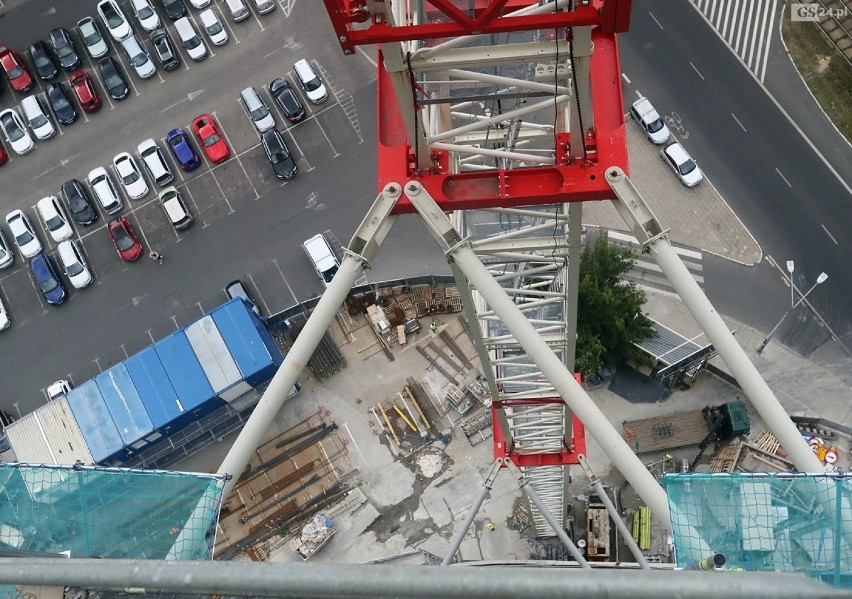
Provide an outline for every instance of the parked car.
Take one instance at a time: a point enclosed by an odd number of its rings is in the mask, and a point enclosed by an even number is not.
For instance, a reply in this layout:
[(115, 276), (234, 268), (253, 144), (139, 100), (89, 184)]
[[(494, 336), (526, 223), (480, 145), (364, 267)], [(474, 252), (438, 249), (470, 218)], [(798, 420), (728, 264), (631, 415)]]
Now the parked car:
[(0, 232), (0, 269), (4, 269), (7, 268), (13, 264), (15, 256), (1, 229)]
[(37, 139), (44, 140), (52, 138), (56, 134), (56, 130), (49, 115), (49, 112), (38, 95), (31, 95), (22, 99), (21, 106), (24, 116), (27, 122)]
[(148, 0), (131, 0), (131, 5), (138, 21), (143, 29), (147, 31), (152, 31), (160, 27), (161, 22), (158, 15), (151, 5)]
[(211, 4), (211, 0), (190, 0), (191, 5), (195, 8), (198, 9), (203, 9), (210, 5)]
[(238, 22), (242, 21), (248, 18), (251, 14), (244, 0), (223, 0), (223, 4), (230, 14), (233, 21)]
[(81, 66), (81, 59), (76, 49), (72, 36), (66, 29), (59, 27), (50, 31), (49, 38), (55, 54), (58, 58), (61, 66), (68, 71), (73, 71)]
[(186, 16), (187, 10), (183, 0), (161, 0), (161, 3), (167, 15), (172, 21), (176, 21), (182, 17)]
[(108, 214), (113, 214), (121, 210), (123, 203), (119, 194), (106, 169), (102, 167), (97, 167), (88, 174), (87, 181), (102, 209)]
[(24, 258), (31, 258), (42, 251), (42, 245), (36, 234), (35, 230), (26, 214), (18, 209), (11, 212), (6, 215), (6, 220), (18, 248)]
[(228, 34), (217, 14), (213, 9), (205, 9), (199, 16), (203, 28), (205, 32), (214, 46), (220, 46), (226, 44), (229, 38)]
[(68, 380), (60, 379), (50, 384), (45, 391), (49, 402), (69, 393), (73, 387)]
[(275, 0), (254, 0), (255, 7), (256, 7), (259, 14), (263, 15), (268, 13), (275, 9), (276, 5)]
[(192, 122), (192, 130), (198, 138), (205, 153), (210, 161), (214, 163), (220, 163), (226, 160), (230, 157), (230, 151), (227, 144), (220, 134), (217, 124), (211, 115), (207, 114), (203, 114), (195, 118)]
[(247, 287), (242, 281), (238, 279), (227, 284), (224, 290), (226, 297), (229, 299), (241, 298), (248, 304), (256, 315), (261, 316), (261, 312), (259, 306), (251, 293)]
[(699, 184), (703, 178), (703, 174), (695, 162), (678, 142), (673, 142), (661, 150), (660, 153), (663, 160), (674, 172), (682, 183), (688, 187), (693, 187)]
[(338, 270), (340, 265), (326, 238), (321, 234), (317, 234), (304, 242), (303, 247), (309, 258), (313, 267), (325, 286), (327, 287)]
[(296, 164), (287, 146), (279, 132), (274, 129), (262, 133), (262, 144), (268, 160), (272, 166), (276, 177), (279, 179), (286, 180), (292, 179), (298, 172)]
[(2, 143), (0, 143), (0, 165), (5, 164), (8, 160), (8, 154), (4, 148)]
[(42, 253), (37, 253), (30, 262), (30, 268), (33, 276), (45, 299), (50, 305), (59, 305), (63, 303), (67, 297), (67, 291), (50, 257)]
[(123, 215), (109, 220), (108, 227), (108, 232), (118, 253), (122, 260), (129, 262), (135, 261), (141, 257), (143, 250), (142, 246), (138, 239), (132, 226), (127, 218)]
[(171, 225), (177, 230), (184, 230), (190, 227), (193, 222), (193, 218), (186, 206), (179, 191), (175, 187), (171, 186), (164, 189), (159, 195), (159, 201)]
[(327, 100), (328, 94), (326, 88), (321, 79), (311, 64), (307, 59), (302, 59), (294, 64), (294, 71), (297, 79), (309, 100), (314, 104), (319, 104)]
[(38, 201), (36, 205), (36, 209), (43, 223), (45, 228), (55, 242), (59, 243), (72, 237), (74, 232), (71, 226), (63, 212), (56, 196), (48, 196)]
[(48, 86), (46, 94), (50, 105), (58, 121), (65, 125), (73, 124), (78, 118), (78, 113), (64, 84), (60, 82), (55, 82)]
[(241, 91), (240, 96), (241, 103), (245, 110), (247, 115), (259, 132), (263, 133), (275, 127), (275, 121), (267, 106), (255, 88), (251, 87), (247, 87)]
[(87, 16), (77, 22), (77, 26), (87, 51), (93, 59), (97, 59), (106, 55), (109, 50), (108, 46), (95, 20), (91, 16)]
[(120, 42), (122, 47), (129, 60), (140, 78), (145, 79), (152, 77), (156, 72), (156, 68), (147, 51), (139, 38), (134, 34)]
[(107, 92), (114, 100), (121, 100), (127, 97), (129, 89), (124, 73), (114, 58), (110, 56), (102, 57), (98, 62), (98, 67)]
[(0, 65), (5, 73), (11, 88), (18, 93), (26, 93), (33, 87), (34, 81), (19, 53), (9, 48), (2, 42), (0, 42)]
[(4, 330), (8, 329), (11, 325), (11, 320), (7, 310), (5, 306), (2, 301), (2, 298), (0, 298), (0, 330)]
[(631, 106), (629, 112), (632, 117), (651, 141), (656, 144), (664, 144), (670, 139), (670, 131), (664, 123), (660, 116), (647, 98), (643, 97), (635, 101)]
[(207, 50), (200, 36), (190, 21), (186, 16), (175, 21), (174, 26), (183, 45), (191, 59), (197, 62), (206, 58), (207, 54)]
[(46, 42), (38, 40), (29, 46), (29, 53), (40, 79), (45, 80), (50, 80), (56, 77), (59, 71), (53, 52)]
[(185, 132), (181, 128), (172, 130), (167, 134), (166, 141), (181, 169), (187, 172), (194, 170), (201, 164), (200, 158), (193, 147)]
[(89, 195), (84, 185), (76, 179), (72, 179), (63, 183), (61, 187), (61, 191), (71, 214), (78, 224), (85, 226), (92, 224), (98, 220), (99, 216), (97, 212), (92, 205)]
[(21, 118), (15, 110), (10, 108), (0, 112), (0, 127), (6, 140), (17, 154), (22, 155), (26, 154), (35, 149), (35, 144)]
[(287, 80), (283, 78), (276, 78), (271, 82), (269, 87), (270, 93), (280, 108), (286, 118), (291, 122), (295, 123), (304, 119), (306, 113), (303, 105)]
[(164, 70), (169, 71), (173, 70), (179, 67), (180, 63), (180, 59), (175, 49), (172, 41), (165, 29), (158, 29), (150, 34), (150, 39), (154, 48), (154, 53)]
[(153, 139), (149, 138), (141, 142), (137, 146), (137, 152), (141, 160), (149, 174), (156, 184), (161, 187), (173, 181), (174, 177), (163, 155)]
[(96, 111), (101, 107), (101, 100), (87, 72), (82, 69), (77, 69), (71, 75), (69, 79), (70, 84), (75, 93), (79, 103), (83, 111), (89, 113)]
[(129, 22), (119, 7), (115, 0), (101, 0), (97, 5), (97, 11), (108, 31), (114, 40), (119, 42), (131, 36), (133, 32)]
[(117, 174), (127, 194), (130, 199), (139, 199), (143, 197), (148, 193), (149, 189), (145, 180), (131, 155), (126, 152), (122, 152), (114, 157), (113, 164)]
[(57, 248), (59, 259), (66, 276), (69, 280), (75, 289), (81, 289), (90, 285), (93, 281), (93, 277), (84, 257), (78, 246), (74, 240), (65, 240), (60, 243)]

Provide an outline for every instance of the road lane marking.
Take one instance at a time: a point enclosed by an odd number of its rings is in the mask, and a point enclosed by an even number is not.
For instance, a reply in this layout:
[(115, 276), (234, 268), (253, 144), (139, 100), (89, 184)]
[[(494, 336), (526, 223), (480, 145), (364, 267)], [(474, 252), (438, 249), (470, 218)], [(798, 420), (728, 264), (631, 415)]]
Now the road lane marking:
[(830, 238), (834, 243), (835, 245), (839, 245), (837, 240), (835, 238), (826, 227), (823, 223), (821, 226), (825, 232)]
[(294, 292), (292, 288), (286, 278), (278, 263), (277, 258), (272, 260), (272, 261), (279, 273), (279, 274), (290, 292), (296, 303), (300, 303), (300, 301)]
[(745, 132), (747, 132), (746, 128), (743, 125), (736, 116), (732, 113), (731, 114), (731, 115), (733, 118), (742, 129)]
[(664, 30), (664, 28), (661, 24), (653, 14), (653, 13), (649, 11), (649, 15), (659, 27), (662, 30)]
[(690, 61), (689, 63), (690, 65), (697, 74), (702, 80), (706, 80), (694, 64)]
[(775, 169), (778, 174), (784, 181), (788, 186), (788, 187), (792, 188), (792, 186), (790, 183), (777, 167)]
[(627, 84), (630, 84), (631, 82), (631, 81), (628, 76), (624, 73), (622, 73), (622, 77)]

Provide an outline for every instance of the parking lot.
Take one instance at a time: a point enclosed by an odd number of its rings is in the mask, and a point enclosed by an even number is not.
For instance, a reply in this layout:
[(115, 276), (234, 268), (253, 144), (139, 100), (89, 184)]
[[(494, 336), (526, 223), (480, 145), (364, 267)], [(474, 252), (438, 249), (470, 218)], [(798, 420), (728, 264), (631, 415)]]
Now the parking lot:
[[(217, 2), (212, 4), (231, 37), (225, 46), (213, 47), (206, 38), (209, 56), (199, 63), (190, 60), (159, 3), (153, 3), (180, 53), (180, 68), (141, 80), (110, 38), (110, 54), (120, 63), (131, 90), (121, 102), (108, 97), (93, 60), (86, 52), (75, 25), (82, 16), (96, 14), (94, 0), (48, 10), (34, 0), (3, 4), (0, 39), (23, 55), (37, 84), (24, 95), (6, 88), (0, 99), (0, 109), (16, 107), (26, 94), (43, 94), (48, 82), (38, 81), (26, 47), (58, 26), (68, 29), (103, 102), (101, 108), (68, 126), (60, 125), (57, 135), (22, 157), (8, 150), (11, 160), (0, 168), (2, 214), (20, 208), (28, 214), (47, 253), (55, 257), (56, 247), (33, 209), (38, 200), (49, 195), (59, 195), (62, 183), (74, 177), (84, 182), (90, 170), (104, 165), (120, 190), (121, 185), (111, 164), (113, 157), (152, 136), (175, 174), (175, 182), (195, 220), (194, 226), (180, 234), (170, 226), (156, 198), (160, 190), (144, 172), (150, 192), (138, 201), (125, 198), (122, 213), (130, 220), (146, 253), (153, 249), (166, 256), (162, 266), (146, 258), (134, 263), (121, 262), (107, 233), (105, 215), (89, 227), (75, 226), (75, 236), (95, 276), (95, 284), (83, 290), (69, 289), (70, 299), (59, 308), (46, 304), (19, 252), (14, 266), (0, 271), (0, 292), (13, 323), (0, 337), (5, 353), (0, 369), (0, 408), (25, 413), (44, 401), (41, 391), (57, 377), (83, 381), (221, 303), (225, 283), (241, 277), (252, 288), (266, 313), (273, 313), (321, 293), (323, 287), (300, 247), (305, 238), (323, 231), (335, 246), (346, 242), (375, 196), (375, 68), (364, 56), (346, 57), (340, 52), (321, 4), (280, 1), (272, 13), (233, 24)], [(188, 174), (178, 168), (164, 140), (167, 131), (180, 126), (189, 134), (191, 120), (203, 112), (213, 115), (232, 153), (227, 161), (214, 165), (205, 158), (194, 138), (203, 165)], [(253, 85), (265, 100), (298, 166), (299, 174), (287, 183), (276, 178), (261, 146), (260, 136), (240, 104), (239, 91)], [(391, 248), (378, 269), (389, 274), (423, 274), (446, 267), (440, 254), (416, 222), (398, 230), (398, 250)], [(270, 80), (286, 75), (309, 114), (299, 124), (288, 123), (267, 91)], [(293, 76), (292, 64), (300, 58), (309, 58), (329, 90), (328, 100), (318, 106), (308, 102)], [(151, 54), (151, 45), (126, 0), (118, 3)], [(432, 251), (424, 256), (411, 241), (424, 241)], [(189, 15), (198, 28), (198, 12), (187, 3)], [(55, 78), (67, 85), (67, 71)]]

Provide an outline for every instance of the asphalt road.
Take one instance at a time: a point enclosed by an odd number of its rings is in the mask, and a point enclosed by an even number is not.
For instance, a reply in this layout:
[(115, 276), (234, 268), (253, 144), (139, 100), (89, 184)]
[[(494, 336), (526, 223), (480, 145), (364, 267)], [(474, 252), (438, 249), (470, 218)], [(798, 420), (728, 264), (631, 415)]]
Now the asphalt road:
[[(32, 207), (42, 196), (58, 194), (61, 183), (73, 177), (83, 180), (94, 166), (107, 166), (120, 151), (134, 151), (137, 142), (153, 136), (170, 159), (162, 139), (172, 127), (188, 127), (195, 116), (204, 112), (215, 115), (235, 157), (214, 167), (207, 161), (196, 171), (184, 174), (175, 167), (176, 181), (197, 221), (188, 232), (176, 234), (167, 223), (152, 191), (141, 200), (125, 200), (124, 212), (134, 225), (147, 252), (152, 247), (166, 256), (163, 266), (146, 259), (128, 265), (119, 259), (104, 228), (105, 219), (76, 231), (95, 275), (96, 284), (81, 291), (70, 290), (70, 299), (59, 308), (45, 304), (20, 256), (12, 268), (0, 271), (0, 291), (14, 324), (1, 334), (0, 408), (26, 413), (45, 401), (42, 391), (51, 381), (64, 376), (80, 383), (194, 319), (225, 299), (222, 289), (231, 280), (242, 277), (255, 292), (266, 313), (274, 313), (321, 293), (323, 287), (300, 245), (318, 231), (345, 245), (376, 195), (374, 66), (362, 56), (345, 57), (337, 46), (322, 4), (282, 2), (274, 12), (236, 24), (226, 21), (232, 39), (201, 63), (191, 62), (181, 47), (182, 68), (144, 81), (130, 73), (133, 90), (123, 101), (105, 101), (102, 109), (79, 120), (26, 156), (16, 156), (0, 169), (0, 212), (21, 208), (29, 214), (47, 251), (55, 255), (55, 245), (44, 233)], [(238, 102), (239, 91), (250, 84), (260, 89), (276, 77), (292, 74), (292, 63), (305, 56), (318, 63), (331, 95), (320, 107), (305, 103), (311, 117), (295, 126), (288, 124), (273, 106), (278, 126), (295, 156), (301, 173), (287, 184), (274, 178), (255, 131)], [(413, 216), (400, 219), (368, 276), (371, 282), (405, 275), (448, 272), (446, 261), (426, 230)], [(0, 38), (20, 51), (58, 25), (71, 30), (80, 17), (95, 13), (96, 0), (50, 4), (32, 1), (7, 7), (0, 21)], [(0, 100), (2, 108), (14, 105), (21, 97), (7, 88)], [(84, 68), (94, 75), (91, 58), (84, 58)], [(117, 56), (112, 52), (129, 73), (125, 56)], [(127, 1), (119, 3), (131, 15)]]
[[(794, 282), (801, 291), (806, 291), (822, 270), (831, 278), (807, 299), (847, 345), (852, 327), (852, 283), (848, 278), (850, 243), (845, 233), (852, 224), (850, 195), (721, 40), (688, 3), (666, 3), (665, 10), (647, 0), (635, 1), (630, 31), (620, 39), (621, 65), (630, 82), (624, 85), (625, 100), (632, 101), (638, 92), (649, 97), (661, 113), (677, 118), (684, 129), (675, 132), (767, 253), (780, 264), (792, 258), (796, 264)], [(721, 264), (715, 278), (712, 266), (705, 274), (711, 300), (733, 309), (732, 316), (768, 331), (789, 305), (789, 291), (776, 268), (774, 276), (729, 275), (739, 267)], [(804, 309), (779, 330), (778, 337), (807, 354), (826, 342), (831, 335)]]

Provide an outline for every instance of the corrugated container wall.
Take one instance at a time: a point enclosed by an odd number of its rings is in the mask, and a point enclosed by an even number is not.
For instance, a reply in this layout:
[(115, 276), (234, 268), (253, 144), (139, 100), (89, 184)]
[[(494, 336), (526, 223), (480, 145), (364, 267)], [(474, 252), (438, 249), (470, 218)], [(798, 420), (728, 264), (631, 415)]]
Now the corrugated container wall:
[(68, 402), (82, 432), (95, 463), (101, 463), (115, 456), (122, 456), (124, 444), (94, 378), (71, 390), (67, 395)]
[(136, 450), (147, 442), (138, 443), (154, 431), (154, 427), (124, 363), (120, 363), (95, 377), (96, 382), (119, 432), (124, 445)]
[(240, 371), (218, 329), (211, 316), (207, 315), (196, 321), (185, 328), (186, 335), (215, 393), (225, 401), (230, 401), (251, 389), (244, 381)]
[(192, 414), (192, 419), (196, 419), (223, 405), (223, 401), (215, 395), (211, 386), (183, 330), (179, 330), (155, 344), (154, 348), (177, 395), (178, 400), (183, 410)]
[(5, 429), (18, 461), (23, 463), (51, 465), (55, 464), (68, 465), (74, 464), (78, 460), (86, 465), (92, 465), (94, 461), (82, 432), (74, 416), (66, 398), (62, 396), (39, 408), (35, 411), (10, 424)]
[(269, 381), (283, 361), (284, 357), (269, 331), (243, 300), (237, 298), (211, 311), (211, 315), (246, 381), (254, 388)]
[(127, 359), (124, 363), (151, 420), (153, 426), (164, 434), (168, 434), (185, 426), (190, 418), (179, 401), (176, 392), (169, 379), (157, 353), (153, 347), (149, 347)]

